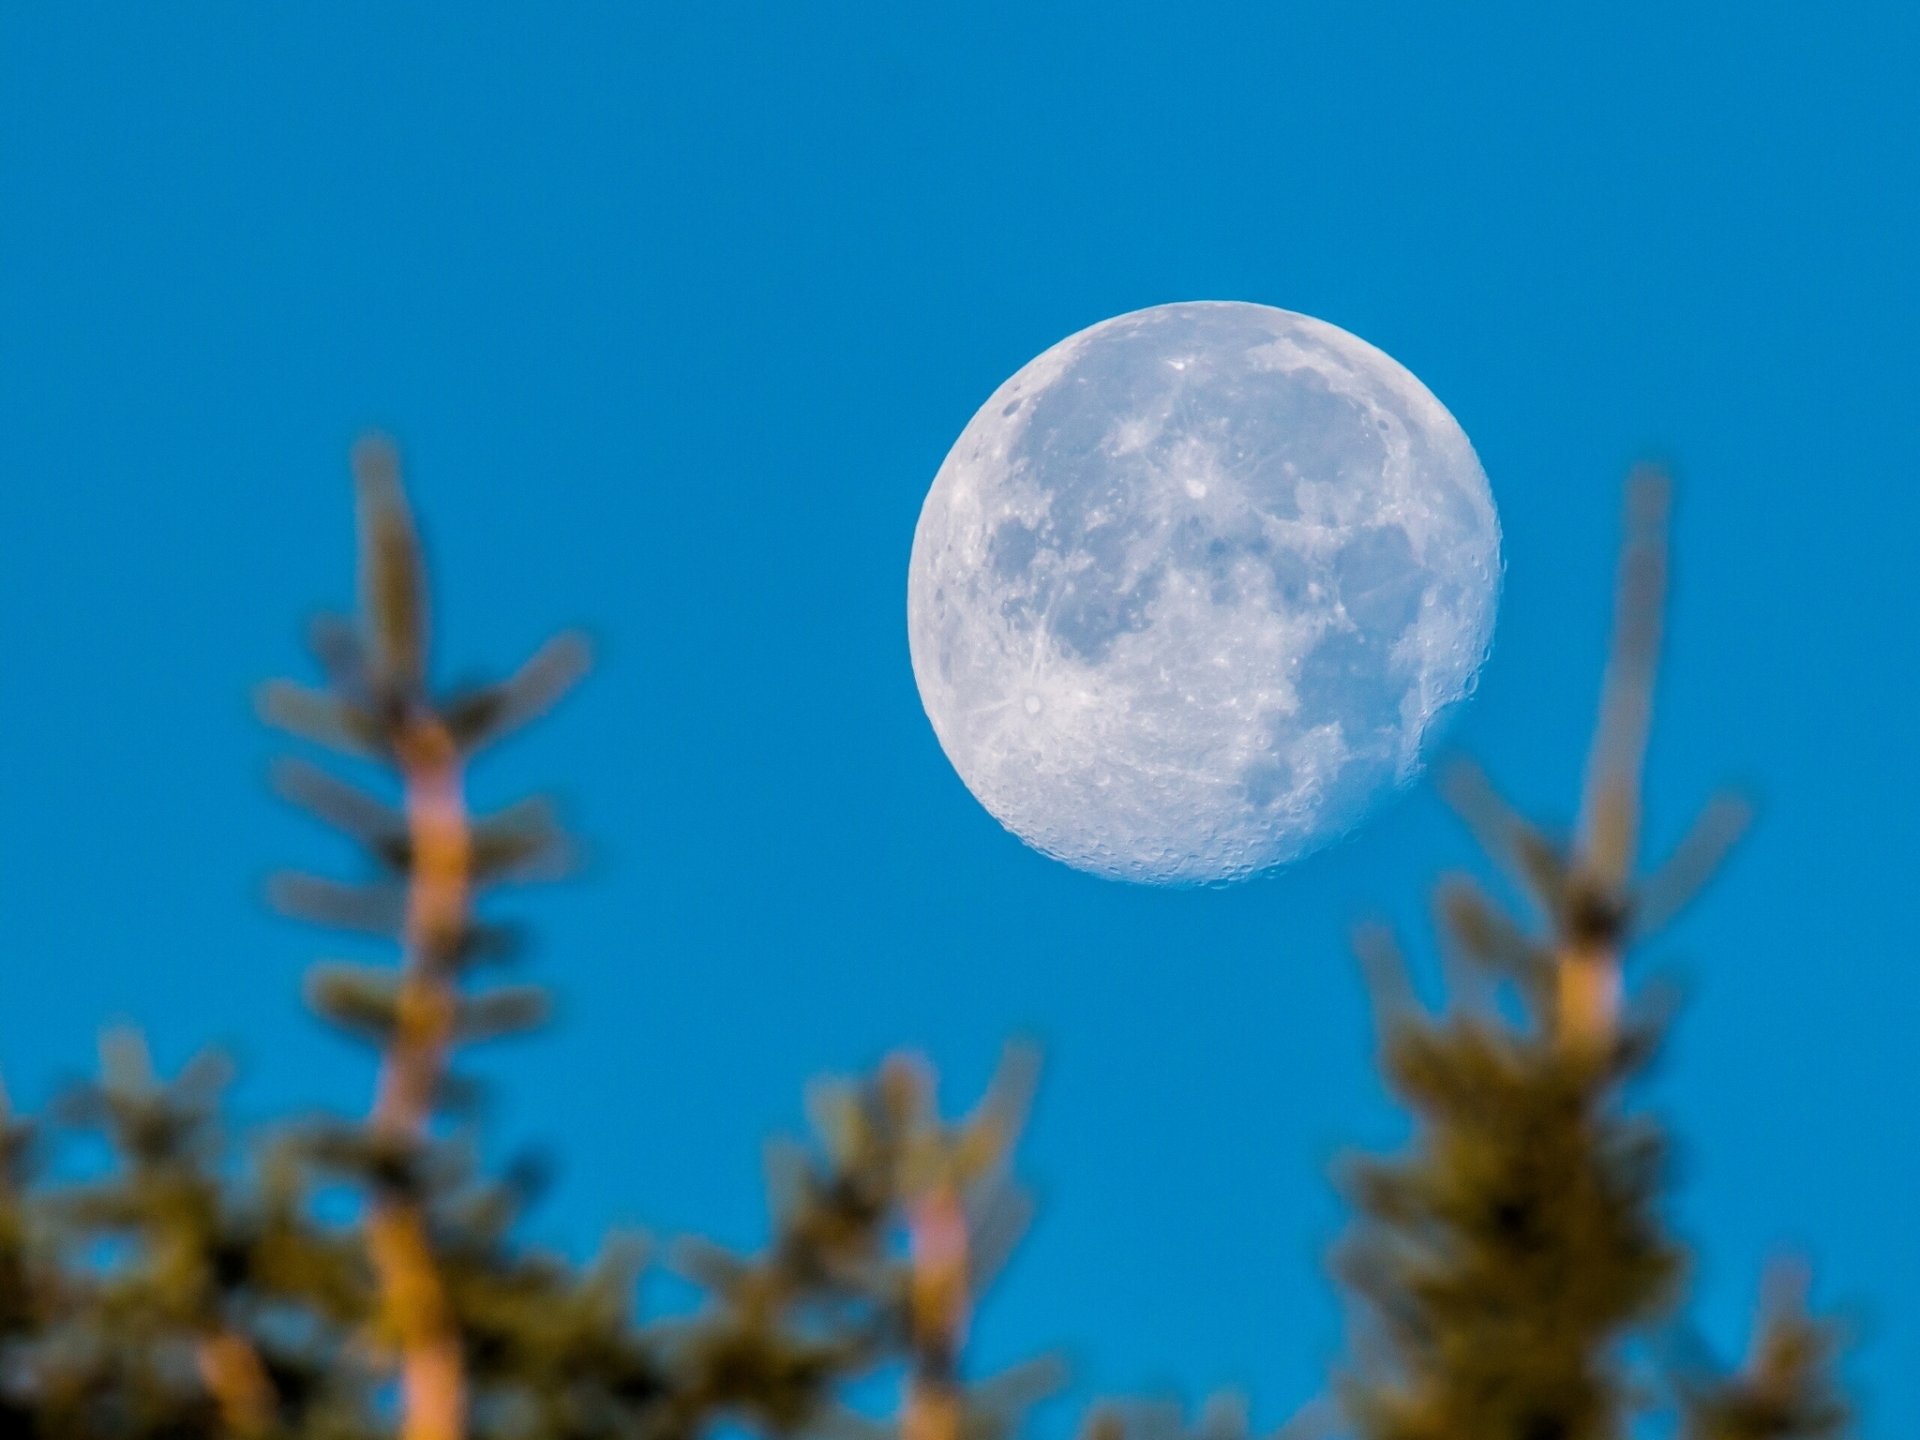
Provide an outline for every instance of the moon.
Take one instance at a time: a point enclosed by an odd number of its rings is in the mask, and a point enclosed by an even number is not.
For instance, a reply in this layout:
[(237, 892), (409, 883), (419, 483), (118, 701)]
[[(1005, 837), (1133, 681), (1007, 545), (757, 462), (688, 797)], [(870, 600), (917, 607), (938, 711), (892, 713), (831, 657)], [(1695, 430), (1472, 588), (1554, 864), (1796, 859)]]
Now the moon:
[(1005, 381), (967, 425), (937, 473), (918, 520), (909, 568), (908, 625), (913, 674), (937, 738), (964, 784), (998, 821), (1033, 848), (1099, 877), (1173, 886), (1234, 881), (1283, 865), (1335, 840), (1414, 776), (1447, 711), (1470, 693), (1492, 638), (1501, 574), (1499, 521), (1485, 474), (1461, 426), (1412, 374), (1380, 350), (1325, 321), (1240, 301), (1167, 304), (1107, 319), (1056, 344)]

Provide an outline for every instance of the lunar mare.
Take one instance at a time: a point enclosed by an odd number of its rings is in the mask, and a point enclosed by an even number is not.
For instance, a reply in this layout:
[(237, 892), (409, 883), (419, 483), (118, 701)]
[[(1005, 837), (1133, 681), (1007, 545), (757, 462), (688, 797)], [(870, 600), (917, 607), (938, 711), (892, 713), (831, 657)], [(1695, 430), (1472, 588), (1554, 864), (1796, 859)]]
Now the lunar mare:
[(1490, 644), (1500, 581), (1499, 524), (1485, 475), (1461, 427), (1418, 379), (1381, 351), (1324, 321), (1262, 305), (1206, 302), (1159, 306), (1110, 319), (1059, 342), (1005, 382), (971, 420), (940, 468), (919, 518), (910, 561), (908, 615), (913, 672), (942, 749), (983, 807), (1028, 844), (1077, 868), (1116, 879), (1175, 884), (1233, 881), (1290, 861), (1338, 837), (1420, 769), (1422, 750), (1444, 712), (1469, 692)]

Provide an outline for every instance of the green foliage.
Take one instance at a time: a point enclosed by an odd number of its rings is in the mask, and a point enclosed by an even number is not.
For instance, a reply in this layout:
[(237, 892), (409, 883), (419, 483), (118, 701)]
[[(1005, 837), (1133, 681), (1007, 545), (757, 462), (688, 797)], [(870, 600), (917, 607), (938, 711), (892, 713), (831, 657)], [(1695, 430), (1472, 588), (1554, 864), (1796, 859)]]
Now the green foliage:
[(1371, 1226), (1345, 1259), (1348, 1281), (1375, 1309), (1388, 1379), (1353, 1384), (1349, 1399), (1362, 1433), (1386, 1440), (1427, 1440), (1464, 1434), (1532, 1440), (1591, 1440), (1619, 1434), (1623, 1389), (1609, 1344), (1616, 1334), (1660, 1316), (1674, 1294), (1683, 1259), (1659, 1224), (1654, 1204), (1666, 1154), (1662, 1137), (1653, 1125), (1609, 1112), (1605, 1099), (1649, 1045), (1636, 1035), (1599, 1062), (1570, 1056), (1537, 1039), (1509, 1033), (1479, 1017), (1459, 1017), (1448, 1022), (1398, 1021), (1389, 1044), (1390, 1080), (1423, 1121), (1423, 1146), (1410, 1159), (1357, 1167), (1350, 1188)]
[[(1675, 912), (1708, 877), (1746, 822), (1746, 806), (1728, 796), (1710, 804), (1671, 860), (1643, 882), (1636, 879), (1641, 767), (1646, 747), (1666, 571), (1665, 480), (1645, 474), (1631, 488), (1613, 648), (1580, 829), (1564, 844), (1520, 819), (1476, 770), (1459, 776), (1454, 798), (1493, 857), (1530, 901), (1537, 924), (1514, 918), (1472, 881), (1445, 882), (1436, 899), (1458, 994), (1442, 1016), (1420, 1012), (1389, 943), (1375, 936), (1364, 946), (1382, 1002), (1386, 1078), (1417, 1119), (1416, 1143), (1405, 1156), (1353, 1166), (1349, 1187), (1363, 1220), (1342, 1258), (1342, 1274), (1366, 1308), (1362, 1356), (1342, 1385), (1354, 1429), (1369, 1440), (1609, 1440), (1626, 1434), (1639, 1390), (1627, 1369), (1628, 1345), (1665, 1321), (1680, 1296), (1686, 1258), (1660, 1210), (1669, 1146), (1659, 1125), (1628, 1107), (1623, 1094), (1655, 1058), (1667, 1022), (1659, 1003), (1628, 1004), (1622, 971), (1629, 946)], [(1690, 1435), (1823, 1438), (1844, 1426), (1820, 1329), (1780, 1322), (1750, 1376), (1692, 1380), (1682, 1397)], [(1750, 1428), (1763, 1411), (1774, 1429)]]
[[(148, 1440), (229, 1435), (254, 1440), (686, 1440), (723, 1431), (865, 1440), (1003, 1440), (1063, 1378), (1050, 1357), (980, 1381), (968, 1376), (964, 1344), (970, 1313), (1024, 1232), (1030, 1206), (1009, 1172), (1037, 1065), (1016, 1046), (981, 1104), (957, 1122), (940, 1117), (932, 1073), (908, 1055), (809, 1095), (813, 1139), (770, 1146), (771, 1240), (752, 1255), (682, 1241), (665, 1258), (705, 1296), (690, 1312), (648, 1320), (634, 1312), (643, 1248), (615, 1236), (584, 1266), (524, 1244), (517, 1223), (544, 1178), (529, 1159), (486, 1173), (463, 1048), (539, 1026), (549, 1009), (543, 988), (493, 977), (518, 951), (514, 929), (483, 914), (497, 888), (563, 874), (572, 850), (550, 803), (533, 798), (486, 817), (467, 811), (465, 769), (479, 754), (554, 705), (586, 669), (586, 644), (563, 635), (503, 681), (445, 694), (434, 689), (426, 570), (391, 448), (375, 440), (358, 450), (362, 615), (312, 626), (323, 685), (269, 685), (261, 711), (296, 737), (386, 771), (384, 793), (367, 792), (300, 758), (276, 767), (275, 788), (361, 849), (364, 878), (282, 877), (273, 897), (296, 916), (393, 942), (393, 965), (317, 964), (305, 984), (314, 1014), (379, 1057), (380, 1080), (367, 1116), (281, 1123), (232, 1145), (218, 1121), (225, 1066), (207, 1056), (162, 1079), (131, 1032), (105, 1037), (100, 1075), (31, 1121), (0, 1108), (0, 1438)], [(1451, 880), (1438, 893), (1457, 992), (1440, 1015), (1420, 1011), (1389, 944), (1366, 946), (1381, 996), (1386, 1076), (1417, 1122), (1407, 1154), (1351, 1165), (1346, 1180), (1361, 1220), (1335, 1265), (1361, 1313), (1356, 1358), (1298, 1427), (1384, 1440), (1608, 1440), (1625, 1435), (1655, 1381), (1686, 1440), (1829, 1440), (1846, 1432), (1834, 1332), (1777, 1287), (1744, 1367), (1654, 1362), (1683, 1289), (1687, 1259), (1662, 1215), (1667, 1138), (1625, 1099), (1667, 1028), (1653, 996), (1625, 1002), (1619, 969), (1628, 943), (1659, 925), (1711, 871), (1745, 819), (1738, 802), (1716, 801), (1670, 863), (1643, 882), (1632, 878), (1664, 559), (1662, 492), (1642, 484), (1635, 493), (1616, 644), (1579, 835), (1562, 845), (1517, 817), (1473, 774), (1457, 788), (1468, 818), (1534, 905), (1535, 923), (1514, 918), (1476, 884)], [(1246, 1407), (1219, 1397), (1191, 1423), (1171, 1404), (1125, 1401), (1095, 1408), (1086, 1440), (1247, 1440)], [(77, 1132), (112, 1160), (86, 1181), (52, 1179), (50, 1160)], [(900, 1401), (884, 1421), (847, 1407), (853, 1387), (897, 1374)]]
[(1825, 1440), (1846, 1433), (1850, 1410), (1834, 1377), (1840, 1338), (1834, 1326), (1811, 1317), (1805, 1309), (1804, 1276), (1790, 1266), (1777, 1271), (1747, 1366), (1729, 1376), (1704, 1363), (1682, 1370), (1678, 1378), (1686, 1440)]

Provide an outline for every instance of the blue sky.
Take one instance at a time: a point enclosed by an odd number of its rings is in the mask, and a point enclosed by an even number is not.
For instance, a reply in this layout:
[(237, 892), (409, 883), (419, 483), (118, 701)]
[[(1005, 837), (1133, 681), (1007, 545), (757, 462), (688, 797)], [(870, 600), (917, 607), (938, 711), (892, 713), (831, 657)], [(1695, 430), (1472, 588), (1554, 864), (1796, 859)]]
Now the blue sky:
[(738, 5), (10, 7), (0, 19), (0, 757), (0, 903), (12, 979), (0, 1010), (0, 1065), (28, 1100), (86, 1063), (103, 1017), (140, 1019), (169, 1063), (216, 1039), (246, 1061), (240, 1109), (362, 1104), (369, 1065), (302, 1016), (297, 976), (330, 942), (265, 915), (257, 891), (269, 868), (344, 858), (266, 797), (248, 687), (297, 666), (300, 619), (351, 594), (346, 446), (368, 424), (400, 436), (432, 534), (451, 672), (514, 661), (556, 623), (590, 624), (605, 665), (576, 702), (481, 776), (483, 799), (556, 784), (598, 855), (586, 880), (525, 902), (563, 1011), (547, 1036), (486, 1055), (504, 1138), (548, 1144), (565, 1162), (538, 1233), (576, 1247), (614, 1221), (749, 1241), (759, 1231), (758, 1138), (797, 1121), (804, 1078), (919, 1045), (969, 1094), (1009, 1032), (1041, 1036), (1052, 1064), (1027, 1157), (1045, 1214), (980, 1327), (983, 1364), (1065, 1342), (1090, 1390), (1246, 1388), (1269, 1423), (1316, 1390), (1341, 1334), (1316, 1257), (1343, 1220), (1322, 1171), (1340, 1148), (1394, 1139), (1345, 932), (1362, 915), (1421, 925), (1425, 883), (1469, 854), (1439, 802), (1417, 792), (1340, 847), (1267, 882), (1221, 893), (1131, 890), (1066, 871), (1005, 836), (960, 787), (920, 713), (906, 657), (903, 586), (914, 517), (947, 446), (998, 381), (1059, 337), (1113, 313), (1172, 299), (1249, 298), (1322, 316), (1387, 349), (1441, 396), (1476, 443), (1503, 514), (1509, 571), (1494, 659), (1455, 735), (1530, 805), (1568, 814), (1601, 655), (1620, 475), (1648, 452), (1679, 468), (1679, 588), (1653, 764), (1656, 846), (1723, 780), (1755, 788), (1765, 820), (1728, 875), (1650, 961), (1679, 968), (1695, 997), (1651, 1097), (1684, 1139), (1676, 1223), (1704, 1245), (1698, 1316), (1732, 1345), (1765, 1258), (1785, 1247), (1814, 1257), (1823, 1293), (1860, 1313), (1874, 1436), (1920, 1413), (1913, 1032), (1920, 1008), (1908, 904), (1918, 855), (1913, 607), (1917, 20), (1902, 6)]

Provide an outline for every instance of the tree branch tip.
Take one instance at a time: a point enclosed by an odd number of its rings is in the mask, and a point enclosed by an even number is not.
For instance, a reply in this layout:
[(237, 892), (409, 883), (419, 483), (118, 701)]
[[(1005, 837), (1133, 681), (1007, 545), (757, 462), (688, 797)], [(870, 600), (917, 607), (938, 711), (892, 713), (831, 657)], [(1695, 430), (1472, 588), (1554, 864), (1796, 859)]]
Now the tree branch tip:
[(1663, 461), (1640, 461), (1630, 468), (1625, 488), (1625, 500), (1629, 529), (1636, 533), (1665, 526), (1670, 517), (1675, 487), (1672, 468)]
[(400, 459), (397, 443), (390, 434), (377, 429), (365, 432), (354, 441), (350, 453), (351, 466), (357, 481), (365, 487), (399, 489)]

